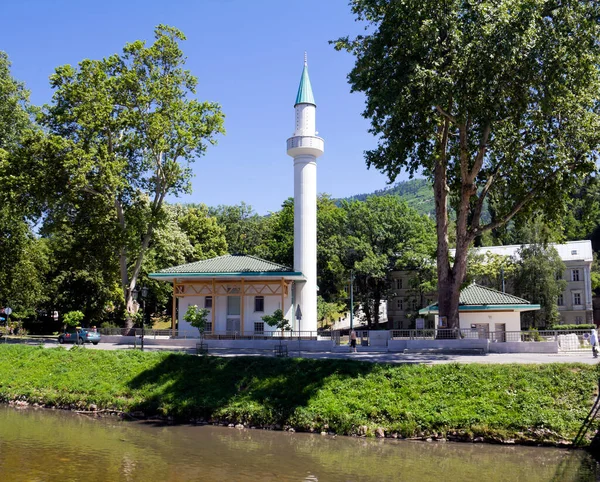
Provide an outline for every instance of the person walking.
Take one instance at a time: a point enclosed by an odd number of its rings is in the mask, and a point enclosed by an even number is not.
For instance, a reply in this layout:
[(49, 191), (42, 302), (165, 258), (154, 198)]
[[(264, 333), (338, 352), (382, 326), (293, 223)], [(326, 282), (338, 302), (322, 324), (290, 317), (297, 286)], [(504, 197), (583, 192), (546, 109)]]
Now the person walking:
[(590, 343), (592, 347), (592, 351), (594, 358), (598, 358), (598, 334), (596, 329), (594, 328), (595, 329), (591, 329), (590, 338)]
[(351, 330), (350, 335), (350, 343), (351, 351), (355, 353), (357, 352), (356, 344), (357, 340), (357, 335), (355, 331), (356, 330)]

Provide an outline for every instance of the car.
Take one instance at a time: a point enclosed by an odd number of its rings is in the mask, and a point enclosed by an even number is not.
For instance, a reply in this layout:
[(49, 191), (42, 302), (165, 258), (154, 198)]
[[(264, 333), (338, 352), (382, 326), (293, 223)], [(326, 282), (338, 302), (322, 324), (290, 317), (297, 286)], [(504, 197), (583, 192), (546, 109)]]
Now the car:
[(76, 343), (80, 344), (89, 343), (96, 345), (100, 342), (101, 336), (99, 333), (84, 328), (73, 331), (67, 331), (60, 334), (58, 338), (58, 344), (71, 343)]

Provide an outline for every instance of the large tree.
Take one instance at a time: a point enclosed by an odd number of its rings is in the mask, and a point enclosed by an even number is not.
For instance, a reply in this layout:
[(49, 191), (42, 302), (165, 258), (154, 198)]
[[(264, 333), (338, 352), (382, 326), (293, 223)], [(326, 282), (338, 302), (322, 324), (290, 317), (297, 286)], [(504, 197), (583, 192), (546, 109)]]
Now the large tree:
[(40, 129), (32, 122), (35, 111), (29, 102), (29, 94), (23, 83), (11, 77), (9, 57), (0, 50), (0, 237), (0, 307), (10, 306), (15, 311), (15, 315), (26, 315), (33, 314), (38, 303), (45, 298), (44, 275), (47, 269), (47, 246), (35, 236), (30, 222), (32, 215), (27, 190), (18, 190), (9, 166), (19, 166), (27, 156), (26, 146), (30, 139), (41, 135)]
[[(386, 172), (392, 182), (402, 170), (414, 174), (421, 172), (433, 180), (438, 243), (437, 258), (440, 315), (447, 316), (451, 327), (458, 326), (459, 292), (466, 274), (468, 249), (476, 237), (507, 222), (520, 211), (535, 208), (554, 213), (562, 204), (577, 177), (595, 170), (600, 122), (598, 114), (600, 49), (600, 3), (595, 0), (447, 0), (352, 0), (352, 9), (359, 19), (366, 22), (366, 33), (354, 39), (340, 38), (335, 47), (348, 50), (356, 56), (356, 65), (348, 76), (352, 89), (367, 94), (365, 117), (371, 119), (371, 132), (380, 139), (377, 148), (367, 153), (367, 164)], [(449, 203), (456, 212), (456, 256), (452, 265), (449, 258)], [(481, 214), (486, 200), (494, 200), (496, 220), (484, 224)]]
[(119, 261), (120, 282), (130, 323), (137, 306), (132, 297), (146, 252), (150, 247), (156, 229), (165, 222), (164, 201), (167, 196), (176, 196), (190, 190), (190, 163), (205, 152), (208, 143), (214, 143), (214, 135), (223, 132), (223, 116), (218, 104), (198, 101), (194, 98), (197, 80), (190, 72), (184, 69), (185, 58), (178, 42), (186, 39), (180, 31), (172, 27), (160, 25), (155, 29), (155, 42), (149, 46), (141, 40), (126, 45), (122, 52), (101, 60), (83, 60), (76, 68), (69, 65), (58, 67), (51, 77), (51, 84), (55, 91), (52, 104), (45, 109), (42, 122), (51, 134), (40, 157), (45, 165), (32, 165), (48, 175), (43, 181), (51, 210), (76, 211), (93, 197), (111, 209), (113, 227), (108, 234), (117, 238), (115, 254)]

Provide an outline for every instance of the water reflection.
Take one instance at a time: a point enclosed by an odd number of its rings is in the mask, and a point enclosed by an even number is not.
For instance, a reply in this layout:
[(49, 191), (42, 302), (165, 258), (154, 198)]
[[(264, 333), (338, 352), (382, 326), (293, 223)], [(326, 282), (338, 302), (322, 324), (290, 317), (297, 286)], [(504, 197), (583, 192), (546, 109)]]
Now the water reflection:
[(208, 426), (163, 426), (150, 423), (132, 423), (109, 419), (97, 420), (65, 412), (41, 410), (18, 411), (7, 407), (0, 407), (0, 480), (21, 481), (167, 481), (171, 482), (190, 481), (252, 480), (275, 481), (393, 481), (444, 480), (479, 481), (576, 481), (595, 480), (595, 464), (585, 453), (543, 448), (493, 446), (485, 445), (372, 440), (252, 430), (241, 430)]

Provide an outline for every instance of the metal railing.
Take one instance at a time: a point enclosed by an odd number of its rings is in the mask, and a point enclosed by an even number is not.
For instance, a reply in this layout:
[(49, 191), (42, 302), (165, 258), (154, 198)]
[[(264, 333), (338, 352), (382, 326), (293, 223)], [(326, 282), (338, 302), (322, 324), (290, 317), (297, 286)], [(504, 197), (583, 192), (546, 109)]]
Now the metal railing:
[[(269, 340), (273, 339), (278, 340), (331, 340), (331, 332), (301, 331), (283, 331), (278, 330), (260, 332), (250, 331), (246, 332), (234, 331), (221, 331), (205, 332), (203, 338), (206, 340)], [(200, 337), (198, 330), (181, 330), (161, 329), (161, 330), (134, 328), (130, 329), (122, 328), (102, 328), (98, 330), (101, 335), (112, 336), (134, 336), (139, 337), (143, 333), (145, 338), (158, 339), (162, 338), (167, 339), (199, 339)]]
[(561, 351), (571, 351), (591, 349), (591, 346), (589, 342), (590, 330), (544, 330), (538, 331), (534, 330), (516, 331), (489, 331), (473, 329), (439, 329), (407, 330), (398, 329), (390, 331), (390, 339), (395, 340), (433, 340), (456, 339), (486, 339), (492, 342), (557, 342)]

